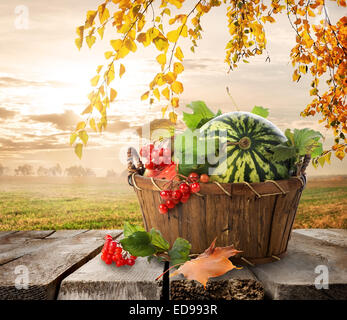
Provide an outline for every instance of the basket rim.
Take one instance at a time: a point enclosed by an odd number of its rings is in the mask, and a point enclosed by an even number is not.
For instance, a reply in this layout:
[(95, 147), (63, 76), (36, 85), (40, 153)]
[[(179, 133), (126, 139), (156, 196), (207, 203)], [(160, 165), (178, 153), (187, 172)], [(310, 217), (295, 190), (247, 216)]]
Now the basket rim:
[[(245, 182), (235, 183), (217, 183), (213, 182), (205, 183), (200, 183), (201, 189), (197, 195), (203, 196), (210, 194), (223, 194), (228, 196), (239, 195), (244, 195), (248, 194), (256, 196), (258, 198), (265, 196), (285, 195), (290, 192), (295, 191), (305, 186), (306, 179), (303, 174), (300, 176), (293, 176), (287, 179), (275, 180), (268, 180), (264, 182), (257, 182), (249, 183)], [(170, 180), (147, 177), (140, 175), (135, 172), (129, 175), (129, 184), (139, 191), (144, 190), (160, 191), (170, 184)], [(172, 181), (172, 187), (177, 187), (182, 181)]]

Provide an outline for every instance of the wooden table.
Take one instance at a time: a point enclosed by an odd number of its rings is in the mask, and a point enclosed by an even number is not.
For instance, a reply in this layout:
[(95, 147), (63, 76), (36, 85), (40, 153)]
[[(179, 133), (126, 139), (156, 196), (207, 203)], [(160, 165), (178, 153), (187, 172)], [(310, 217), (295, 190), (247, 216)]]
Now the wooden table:
[[(290, 241), (287, 256), (280, 261), (251, 268), (245, 267), (241, 270), (233, 270), (221, 277), (210, 280), (205, 291), (199, 283), (185, 280), (181, 277), (175, 277), (163, 282), (154, 279), (165, 270), (165, 264), (153, 261), (149, 264), (146, 258), (138, 258), (134, 266), (125, 266), (118, 268), (114, 265), (106, 265), (100, 258), (100, 252), (104, 242), (104, 235), (109, 234), (118, 239), (123, 233), (119, 230), (82, 230), (12, 231), (0, 232), (0, 300), (11, 299), (48, 299), (71, 300), (87, 299), (98, 300), (156, 300), (163, 299), (184, 300), (195, 299), (210, 300), (221, 299), (226, 300), (263, 299), (265, 294), (272, 299), (347, 299), (347, 230), (332, 230), (316, 229), (314, 230), (295, 230)], [(329, 271), (330, 289), (317, 290), (314, 285), (318, 265), (326, 265)]]

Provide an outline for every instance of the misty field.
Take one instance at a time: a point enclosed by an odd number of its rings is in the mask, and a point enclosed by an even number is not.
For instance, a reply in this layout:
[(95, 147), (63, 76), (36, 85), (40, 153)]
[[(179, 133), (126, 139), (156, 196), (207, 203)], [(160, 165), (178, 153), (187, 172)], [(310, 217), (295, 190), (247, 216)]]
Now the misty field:
[[(132, 189), (125, 183), (104, 178), (52, 178), (30, 177), (0, 177), (0, 230), (71, 229), (113, 229), (122, 228), (122, 223), (126, 220), (133, 223), (142, 224), (142, 220), (139, 205)], [(347, 229), (347, 177), (339, 177), (310, 179), (301, 199), (294, 228), (342, 228)]]

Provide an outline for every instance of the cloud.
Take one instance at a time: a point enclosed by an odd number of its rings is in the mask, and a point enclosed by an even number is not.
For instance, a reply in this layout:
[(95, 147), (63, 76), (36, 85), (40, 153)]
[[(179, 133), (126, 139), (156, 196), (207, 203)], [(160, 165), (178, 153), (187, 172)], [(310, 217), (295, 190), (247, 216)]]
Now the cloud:
[(64, 83), (57, 81), (42, 81), (44, 82), (38, 81), (26, 80), (18, 78), (6, 76), (2, 76), (1, 78), (0, 76), (0, 88), (3, 87), (26, 87), (31, 86), (40, 87), (44, 86), (57, 87), (64, 87), (68, 85)]
[(58, 114), (48, 114), (34, 115), (26, 116), (26, 119), (30, 121), (39, 122), (44, 122), (53, 124), (57, 129), (65, 131), (69, 130), (73, 130), (76, 125), (81, 119), (76, 113), (71, 110), (65, 110), (64, 113)]
[(32, 139), (27, 141), (15, 141), (11, 139), (7, 138), (0, 138), (0, 145), (2, 151), (25, 151), (56, 149), (60, 149), (69, 147), (67, 143), (60, 143), (58, 139), (55, 135), (50, 135), (48, 136), (41, 136), (36, 139)]
[(8, 110), (4, 108), (0, 108), (0, 120), (5, 120), (11, 118), (13, 118), (16, 114), (16, 112), (11, 110)]

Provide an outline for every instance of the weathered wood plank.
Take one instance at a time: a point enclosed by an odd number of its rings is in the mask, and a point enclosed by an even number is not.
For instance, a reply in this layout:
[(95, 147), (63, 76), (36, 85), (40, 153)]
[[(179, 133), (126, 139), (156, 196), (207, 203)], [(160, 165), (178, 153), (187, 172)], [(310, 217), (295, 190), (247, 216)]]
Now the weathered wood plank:
[(71, 238), (79, 234), (87, 232), (87, 230), (59, 230), (54, 232), (48, 233), (43, 233), (40, 231), (30, 231), (30, 237), (20, 232), (16, 234), (16, 237), (12, 236), (13, 237), (9, 236), (3, 241), (0, 240), (0, 266), (18, 258), (26, 254), (32, 253), (40, 250), (44, 247), (47, 248), (47, 247), (56, 245), (57, 241), (62, 239)]
[[(54, 299), (61, 280), (81, 266), (99, 253), (104, 242), (104, 236), (108, 233), (115, 237), (122, 233), (118, 230), (93, 230), (84, 233), (78, 234), (70, 238), (52, 239), (45, 239), (40, 241), (50, 241), (53, 245), (44, 246), (38, 250), (24, 255), (17, 259), (0, 266), (0, 300), (11, 299)], [(19, 266), (23, 272), (27, 271), (28, 289), (17, 289), (16, 284), (23, 274), (18, 274)]]
[[(322, 230), (322, 237), (319, 236), (319, 231), (315, 231), (315, 237), (308, 236), (294, 230), (290, 241), (289, 242), (287, 254), (279, 261), (257, 266), (250, 269), (264, 285), (266, 293), (270, 298), (278, 300), (309, 299), (346, 299), (347, 295), (347, 246), (344, 246), (342, 242), (335, 244), (330, 241), (326, 240), (327, 235), (326, 230)], [(323, 278), (323, 271), (325, 272), (328, 288), (322, 288), (316, 287), (316, 279), (320, 285)], [(345, 230), (336, 230), (335, 228), (334, 233), (341, 233), (334, 238), (342, 239), (346, 234)]]
[(146, 258), (137, 258), (136, 262), (134, 266), (124, 266), (117, 268), (114, 264), (110, 265), (106, 265), (101, 259), (101, 253), (84, 265), (79, 269), (63, 280), (59, 292), (58, 299), (61, 300), (159, 300), (162, 290), (155, 278), (163, 272), (165, 264), (154, 261), (148, 263)]
[(18, 243), (23, 243), (28, 240), (33, 239), (43, 239), (51, 235), (56, 231), (53, 230), (32, 230), (28, 231), (14, 231), (6, 232), (3, 237), (0, 238), (0, 245)]
[(88, 232), (90, 230), (84, 229), (85, 230), (81, 229), (82, 230), (57, 230), (53, 233), (47, 237), (45, 238), (48, 239), (55, 239), (70, 238), (74, 236)]

